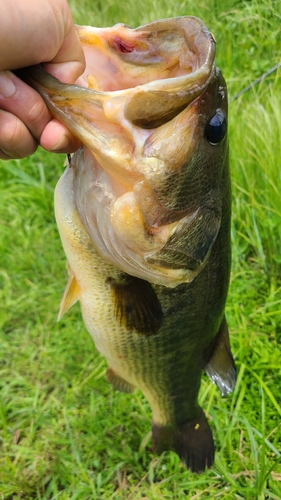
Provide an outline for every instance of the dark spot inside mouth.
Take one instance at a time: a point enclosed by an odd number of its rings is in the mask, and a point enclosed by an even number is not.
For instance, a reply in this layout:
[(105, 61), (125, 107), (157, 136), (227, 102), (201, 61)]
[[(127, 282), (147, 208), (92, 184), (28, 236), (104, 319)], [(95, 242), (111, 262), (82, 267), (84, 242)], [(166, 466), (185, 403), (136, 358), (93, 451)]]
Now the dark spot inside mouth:
[(115, 38), (112, 43), (112, 47), (117, 51), (123, 53), (131, 53), (135, 49), (135, 45), (133, 45), (120, 39), (116, 38)]

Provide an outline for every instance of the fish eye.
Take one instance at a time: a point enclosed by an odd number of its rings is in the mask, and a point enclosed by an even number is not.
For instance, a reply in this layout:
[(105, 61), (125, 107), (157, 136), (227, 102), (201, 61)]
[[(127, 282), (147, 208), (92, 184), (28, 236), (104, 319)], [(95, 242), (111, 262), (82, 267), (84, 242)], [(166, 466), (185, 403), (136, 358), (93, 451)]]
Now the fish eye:
[(225, 115), (222, 110), (218, 109), (215, 114), (210, 120), (208, 124), (206, 125), (205, 130), (205, 135), (210, 144), (215, 145), (219, 144), (221, 142), (225, 135), (227, 130), (227, 124)]

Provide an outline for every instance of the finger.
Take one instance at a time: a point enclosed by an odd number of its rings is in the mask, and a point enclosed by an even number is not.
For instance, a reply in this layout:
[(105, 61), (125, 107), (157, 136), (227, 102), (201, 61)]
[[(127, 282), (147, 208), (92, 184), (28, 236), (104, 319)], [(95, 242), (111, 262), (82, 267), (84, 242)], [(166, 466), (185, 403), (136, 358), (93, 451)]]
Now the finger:
[[(30, 137), (25, 147), (16, 146), (16, 130), (12, 134), (12, 130), (7, 131), (7, 136), (12, 137), (12, 142), (8, 146), (6, 150), (16, 154), (18, 158), (24, 156), (23, 152), (32, 150), (30, 145), (31, 141), (30, 134), (35, 138), (33, 144), (40, 140), (42, 147), (48, 151), (61, 152), (73, 152), (80, 146), (80, 142), (61, 124), (52, 118), (44, 102), (37, 92), (23, 82), (12, 73), (8, 71), (2, 71), (0, 74), (0, 108), (8, 112), (18, 118), (22, 123), (19, 132), (25, 130), (25, 137)], [(4, 137), (2, 133), (1, 143), (5, 149)], [(13, 126), (20, 127), (18, 122), (14, 119)], [(8, 122), (11, 123), (11, 116)], [(31, 133), (27, 134), (27, 129)]]
[(0, 149), (0, 160), (10, 160), (15, 158), (12, 158), (12, 157), (5, 153)]
[(30, 133), (28, 129), (21, 120), (14, 115), (4, 110), (0, 110), (0, 127), (1, 131), (0, 138), (0, 149), (1, 151), (0, 156), (2, 159), (17, 158), (22, 158), (31, 155), (36, 151), (38, 143)]
[(1, 48), (0, 69), (15, 69), (51, 61), (56, 57), (64, 43), (65, 39), (67, 39), (66, 48), (55, 62), (59, 63), (67, 62), (83, 60), (83, 55), (78, 55), (81, 48), (78, 41), (69, 5), (66, 0), (21, 0), (9, 2), (0, 1), (0, 42)]
[(44, 68), (49, 72), (55, 76), (61, 81), (65, 83), (74, 83), (83, 73), (86, 66), (85, 57), (79, 37), (73, 22), (69, 6), (68, 7), (67, 3), (63, 6), (68, 9), (63, 18), (64, 24), (64, 38), (60, 47), (55, 56), (47, 62), (44, 59), (45, 63)]
[(2, 71), (0, 74), (0, 108), (14, 115), (22, 122), (23, 122), (33, 136), (34, 136), (38, 141), (45, 127), (52, 117), (42, 99), (37, 92), (22, 81), (9, 71)]
[[(59, 51), (55, 58), (50, 62), (43, 64), (44, 69), (50, 73), (61, 81), (65, 83), (74, 83), (84, 72), (86, 63), (85, 62), (84, 52), (80, 43), (78, 35), (76, 31), (72, 31), (65, 39), (62, 46)], [(69, 54), (71, 54), (71, 59), (70, 61)]]
[(81, 141), (72, 135), (61, 123), (54, 119), (49, 122), (45, 128), (41, 136), (40, 140), (40, 144), (45, 150), (54, 152), (59, 153), (71, 153), (76, 151), (81, 145)]

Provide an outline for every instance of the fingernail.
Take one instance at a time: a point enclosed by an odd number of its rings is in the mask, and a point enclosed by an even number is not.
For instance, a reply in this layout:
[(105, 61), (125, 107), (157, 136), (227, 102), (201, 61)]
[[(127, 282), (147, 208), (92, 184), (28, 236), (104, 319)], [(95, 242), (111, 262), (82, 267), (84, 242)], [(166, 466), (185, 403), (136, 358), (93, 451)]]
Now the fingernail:
[(8, 71), (0, 71), (0, 97), (5, 98), (11, 97), (15, 92), (16, 91), (16, 87), (14, 82), (12, 79), (11, 73)]
[(69, 138), (68, 138), (67, 134), (64, 134), (61, 138), (50, 150), (51, 151), (56, 152), (60, 152), (60, 151), (65, 149), (67, 146), (69, 142)]

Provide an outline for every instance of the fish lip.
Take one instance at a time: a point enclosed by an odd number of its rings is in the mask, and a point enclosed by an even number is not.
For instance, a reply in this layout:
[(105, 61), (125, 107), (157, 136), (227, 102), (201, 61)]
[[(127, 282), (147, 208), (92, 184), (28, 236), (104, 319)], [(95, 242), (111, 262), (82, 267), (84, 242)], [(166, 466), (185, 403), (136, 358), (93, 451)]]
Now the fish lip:
[[(81, 98), (92, 101), (97, 97), (109, 98), (112, 97), (127, 97), (129, 93), (142, 92), (156, 92), (162, 90), (167, 93), (165, 89), (168, 79), (174, 84), (180, 84), (181, 81), (187, 81), (188, 76), (182, 76), (158, 80), (126, 89), (125, 90), (105, 91), (94, 90), (78, 84), (67, 84), (62, 82), (55, 77), (44, 70), (41, 65), (36, 65), (20, 70), (16, 72), (21, 78), (29, 83), (33, 87), (47, 100), (50, 92), (52, 99), (58, 103), (65, 100), (66, 93), (72, 94), (75, 98), (79, 94)], [(197, 84), (196, 96), (189, 100), (184, 107), (186, 107), (195, 99), (202, 94), (214, 77), (216, 68), (214, 63), (208, 71), (204, 71), (204, 81), (201, 86)], [(202, 68), (200, 68), (190, 75), (190, 80), (194, 80), (195, 76), (202, 75)], [(102, 101), (98, 99), (95, 104), (101, 108), (102, 106)], [(61, 90), (61, 94), (57, 95), (57, 90)], [(53, 89), (56, 85), (56, 90)]]

